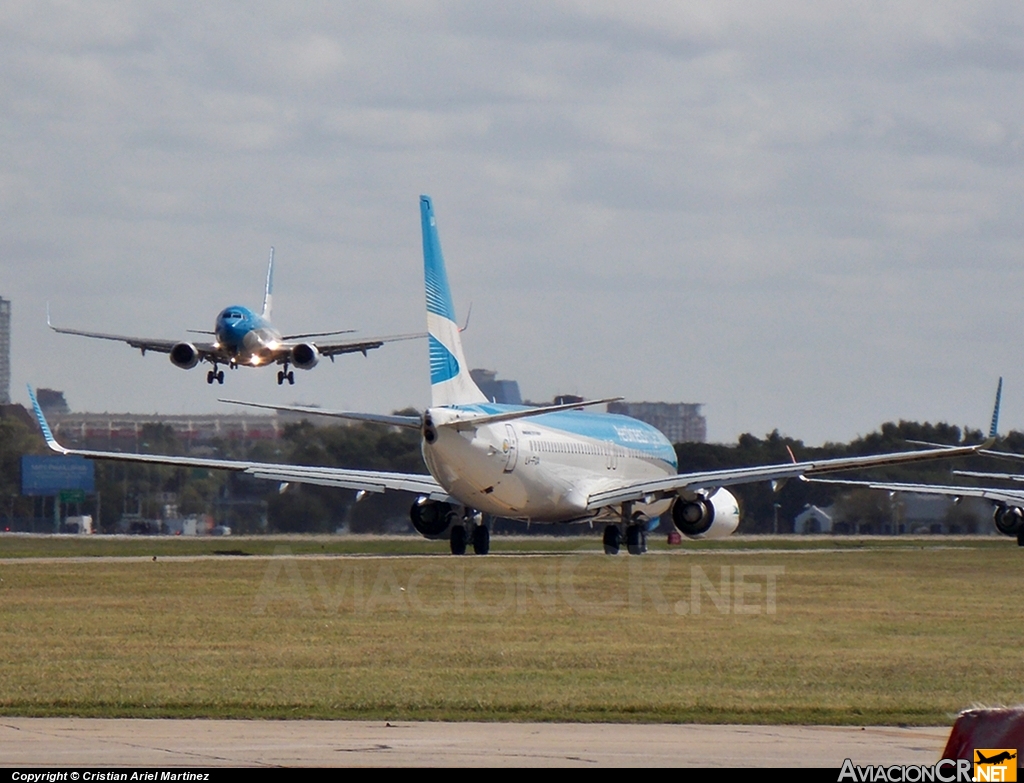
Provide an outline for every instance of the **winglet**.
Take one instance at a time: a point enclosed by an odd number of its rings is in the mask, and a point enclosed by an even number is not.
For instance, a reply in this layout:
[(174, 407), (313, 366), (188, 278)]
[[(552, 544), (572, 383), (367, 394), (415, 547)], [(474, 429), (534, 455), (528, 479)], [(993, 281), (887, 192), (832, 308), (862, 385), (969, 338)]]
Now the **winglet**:
[(998, 383), (991, 423), (989, 433), (989, 438), (994, 440), (998, 435), (998, 422), (1000, 409), (1002, 385), (1003, 385), (1003, 378), (1000, 376)]
[(55, 439), (38, 402), (36, 395), (31, 385), (27, 385), (29, 395), (32, 406), (41, 430), (48, 446), (52, 450), (64, 454), (69, 453), (69, 450), (60, 445)]
[(274, 248), (271, 246), (266, 283), (262, 315), (265, 319), (270, 320), (271, 316), (272, 302), (273, 276), (274, 254)]

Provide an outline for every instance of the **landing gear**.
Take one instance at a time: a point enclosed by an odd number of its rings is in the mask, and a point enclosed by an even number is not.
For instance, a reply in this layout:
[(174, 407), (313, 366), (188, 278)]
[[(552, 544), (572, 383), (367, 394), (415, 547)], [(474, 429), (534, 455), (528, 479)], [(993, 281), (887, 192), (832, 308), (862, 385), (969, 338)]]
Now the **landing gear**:
[(605, 554), (612, 555), (618, 555), (622, 541), (622, 529), (625, 529), (627, 551), (632, 555), (641, 555), (647, 551), (647, 542), (646, 529), (649, 519), (641, 512), (633, 513), (631, 501), (622, 504), (621, 513), (621, 522), (616, 524), (610, 524), (605, 527), (603, 538), (603, 542)]
[(637, 524), (632, 524), (627, 527), (627, 546), (628, 552), (632, 555), (639, 555), (647, 552), (646, 539), (646, 532), (642, 526)]
[(456, 525), (451, 527), (450, 538), (450, 549), (452, 555), (464, 555), (467, 547), (466, 536), (466, 531), (464, 525)]
[(603, 540), (605, 554), (610, 555), (618, 555), (621, 541), (621, 534), (617, 525), (612, 524), (606, 526), (604, 531)]
[(485, 524), (479, 524), (473, 528), (472, 542), (474, 553), (478, 555), (485, 555), (489, 553), (489, 530)]
[(214, 365), (214, 369), (208, 372), (207, 377), (207, 383), (212, 385), (215, 381), (222, 385), (224, 381), (224, 373), (222, 370), (218, 371), (216, 365)]
[(450, 525), (450, 550), (453, 555), (465, 555), (468, 545), (472, 544), (473, 552), (478, 555), (485, 555), (489, 553), (490, 545), (490, 536), (488, 527), (485, 523), (483, 515), (471, 509), (463, 509), (459, 511), (453, 511), (449, 513), (448, 518)]
[(277, 377), (277, 381), (278, 385), (282, 385), (286, 379), (290, 385), (294, 385), (294, 375), (293, 371), (287, 371), (287, 364), (284, 370), (278, 372)]

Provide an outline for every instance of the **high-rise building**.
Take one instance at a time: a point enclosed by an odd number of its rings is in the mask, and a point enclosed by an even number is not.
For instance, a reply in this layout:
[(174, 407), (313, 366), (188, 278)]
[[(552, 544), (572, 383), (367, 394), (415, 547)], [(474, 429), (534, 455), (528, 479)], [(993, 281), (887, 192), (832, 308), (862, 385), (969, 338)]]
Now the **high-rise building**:
[(10, 404), (10, 361), (11, 339), (11, 301), (0, 298), (0, 404)]
[(706, 442), (707, 432), (706, 418), (701, 413), (702, 404), (688, 403), (642, 402), (637, 403), (623, 402), (608, 403), (607, 409), (609, 413), (623, 414), (643, 421), (659, 429), (672, 443), (695, 442)]
[(496, 371), (481, 369), (472, 369), (470, 373), (471, 377), (489, 401), (498, 403), (520, 405), (522, 400), (518, 384), (515, 380), (501, 380), (496, 378)]

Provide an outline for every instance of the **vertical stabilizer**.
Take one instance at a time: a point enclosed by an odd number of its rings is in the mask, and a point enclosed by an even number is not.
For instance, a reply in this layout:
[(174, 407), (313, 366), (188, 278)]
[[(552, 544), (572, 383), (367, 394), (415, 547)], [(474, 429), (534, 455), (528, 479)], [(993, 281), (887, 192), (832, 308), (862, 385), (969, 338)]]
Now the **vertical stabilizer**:
[(273, 280), (274, 248), (271, 246), (265, 290), (265, 296), (263, 304), (262, 316), (269, 321), (271, 317)]
[(993, 412), (990, 427), (989, 438), (996, 438), (998, 434), (998, 422), (1000, 410), (1002, 385), (1003, 385), (1003, 379), (1001, 376), (998, 383)]
[(428, 196), (420, 196), (422, 229), (432, 401), (432, 406), (441, 406), (488, 401), (471, 378), (463, 352), (459, 328), (457, 324), (431, 200)]

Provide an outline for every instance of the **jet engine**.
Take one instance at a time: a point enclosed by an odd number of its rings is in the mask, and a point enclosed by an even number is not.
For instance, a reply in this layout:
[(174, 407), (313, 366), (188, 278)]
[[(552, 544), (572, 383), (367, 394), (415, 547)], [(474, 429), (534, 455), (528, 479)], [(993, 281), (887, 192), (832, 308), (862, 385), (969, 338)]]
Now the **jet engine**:
[(315, 345), (308, 343), (303, 343), (293, 347), (291, 351), (291, 362), (294, 366), (304, 370), (309, 370), (316, 366), (321, 355)]
[(729, 492), (723, 489), (718, 489), (708, 497), (700, 497), (690, 500), (679, 497), (672, 506), (672, 516), (674, 524), (682, 534), (692, 539), (718, 539), (727, 537), (736, 531), (739, 521), (739, 511), (737, 499)]
[(450, 517), (453, 511), (451, 504), (431, 500), (425, 497), (420, 497), (415, 501), (410, 510), (410, 516), (414, 529), (426, 538), (440, 538), (447, 530), (450, 523)]
[(170, 360), (176, 366), (183, 369), (192, 369), (200, 362), (200, 354), (193, 344), (184, 342), (175, 344), (170, 351)]
[(1024, 530), (1024, 509), (999, 503), (994, 510), (994, 524), (998, 531), (1004, 535), (1016, 537)]

